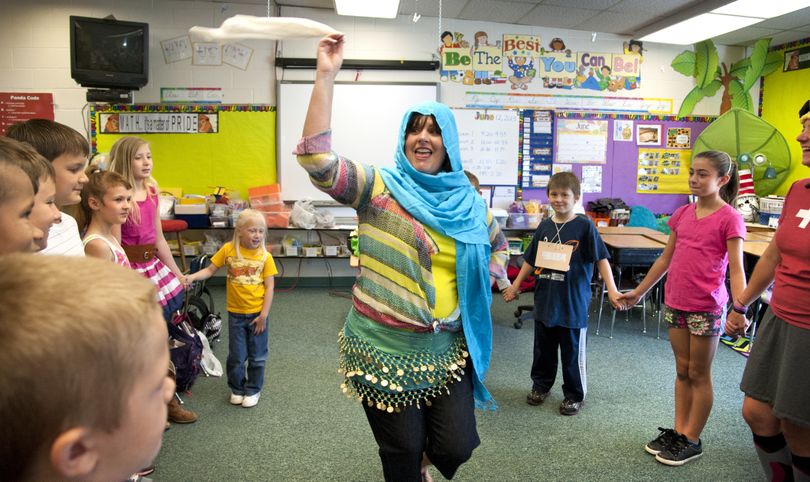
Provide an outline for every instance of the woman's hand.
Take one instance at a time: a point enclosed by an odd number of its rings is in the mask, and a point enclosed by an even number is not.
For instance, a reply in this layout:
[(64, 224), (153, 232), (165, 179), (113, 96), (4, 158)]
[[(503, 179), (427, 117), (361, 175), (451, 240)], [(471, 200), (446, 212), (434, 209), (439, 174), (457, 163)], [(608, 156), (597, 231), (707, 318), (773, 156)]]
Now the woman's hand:
[(317, 55), (317, 73), (327, 75), (333, 78), (337, 75), (342, 65), (343, 59), (344, 35), (340, 33), (334, 33), (326, 36), (321, 39), (318, 44)]

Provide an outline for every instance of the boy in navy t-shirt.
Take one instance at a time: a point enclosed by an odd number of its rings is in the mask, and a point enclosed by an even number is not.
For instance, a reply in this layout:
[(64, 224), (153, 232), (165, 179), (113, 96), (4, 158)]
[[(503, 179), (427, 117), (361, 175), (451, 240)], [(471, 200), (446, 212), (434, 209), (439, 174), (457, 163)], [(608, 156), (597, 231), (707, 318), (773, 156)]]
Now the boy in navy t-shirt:
[(529, 246), (523, 256), (525, 261), (512, 285), (503, 292), (504, 300), (508, 302), (517, 298), (521, 282), (535, 269), (539, 271), (534, 298), (535, 327), (533, 364), (531, 369), (532, 389), (527, 396), (527, 404), (538, 405), (545, 401), (556, 378), (559, 350), (562, 363), (564, 400), (560, 406), (561, 415), (576, 415), (581, 408), (587, 391), (585, 353), (589, 304), (591, 295), (590, 283), (595, 264), (606, 284), (611, 303), (618, 307), (618, 293), (612, 276), (607, 249), (591, 220), (573, 213), (581, 192), (579, 180), (571, 172), (562, 172), (551, 177), (547, 189), (549, 201), (555, 213), (539, 225)]

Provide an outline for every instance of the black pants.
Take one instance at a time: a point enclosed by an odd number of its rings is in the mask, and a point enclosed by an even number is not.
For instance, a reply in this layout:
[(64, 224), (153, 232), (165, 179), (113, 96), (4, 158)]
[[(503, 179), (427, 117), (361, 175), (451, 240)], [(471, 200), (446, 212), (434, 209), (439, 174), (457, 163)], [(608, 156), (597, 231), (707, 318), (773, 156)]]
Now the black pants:
[(362, 404), (379, 449), (385, 480), (389, 482), (421, 482), (421, 456), (425, 452), (430, 460), (446, 479), (452, 479), (458, 467), (469, 459), (473, 450), (481, 443), (476, 428), (471, 372), (472, 368), (469, 363), (461, 380), (447, 386), (451, 392), (431, 400), (431, 407), (421, 403), (421, 409), (413, 405), (393, 414)]
[(541, 321), (535, 321), (534, 346), (534, 356), (531, 371), (533, 390), (540, 392), (548, 392), (554, 384), (558, 366), (558, 349), (562, 364), (563, 384), (562, 388), (565, 398), (577, 402), (583, 401), (587, 390), (586, 367), (586, 360), (585, 353), (587, 328), (579, 329), (560, 327), (546, 327)]

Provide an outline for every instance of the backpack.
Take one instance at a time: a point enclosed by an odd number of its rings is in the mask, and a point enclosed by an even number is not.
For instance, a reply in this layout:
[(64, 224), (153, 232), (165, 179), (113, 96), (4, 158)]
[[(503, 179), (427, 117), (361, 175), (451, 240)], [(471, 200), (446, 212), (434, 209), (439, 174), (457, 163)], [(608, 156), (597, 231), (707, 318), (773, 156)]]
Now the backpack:
[(191, 323), (188, 313), (183, 310), (175, 314), (171, 322), (167, 324), (170, 340), (170, 358), (176, 369), (176, 392), (182, 392), (188, 391), (195, 381), (201, 370), (201, 362), (203, 350), (203, 344)]
[[(208, 340), (211, 345), (220, 338), (222, 327), (222, 318), (219, 312), (216, 312), (213, 297), (203, 281), (194, 282), (194, 287), (186, 293), (188, 304), (187, 312), (191, 322), (195, 329), (203, 333)], [(209, 261), (208, 256), (204, 255), (200, 255), (192, 260), (190, 264), (190, 272), (194, 273), (208, 265)]]

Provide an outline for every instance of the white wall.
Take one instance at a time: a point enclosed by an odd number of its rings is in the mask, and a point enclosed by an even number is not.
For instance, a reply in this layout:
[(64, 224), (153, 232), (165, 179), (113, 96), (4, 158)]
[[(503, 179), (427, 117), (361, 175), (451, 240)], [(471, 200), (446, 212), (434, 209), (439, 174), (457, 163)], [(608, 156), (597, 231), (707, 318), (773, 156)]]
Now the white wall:
[[(275, 104), (275, 80), (312, 80), (312, 70), (285, 71), (274, 67), (276, 44), (270, 41), (243, 41), (255, 51), (246, 72), (228, 65), (212, 67), (192, 66), (190, 59), (166, 65), (160, 47), (160, 41), (186, 34), (191, 25), (217, 26), (225, 19), (237, 13), (266, 16), (266, 7), (262, 5), (166, 0), (136, 1), (116, 0), (29, 0), (0, 6), (0, 91), (21, 92), (50, 92), (54, 94), (56, 120), (84, 132), (82, 110), (85, 106), (85, 91), (70, 78), (68, 15), (103, 17), (111, 13), (120, 20), (141, 21), (150, 23), (150, 83), (134, 95), (137, 103), (160, 102), (160, 87), (219, 87), (223, 89), (225, 103)], [(540, 34), (545, 45), (552, 37), (562, 37), (570, 49), (619, 53), (626, 38), (610, 34), (598, 34), (595, 42), (591, 42), (591, 32), (443, 19), (441, 29), (437, 18), (423, 17), (417, 24), (404, 16), (391, 20), (340, 17), (327, 10), (281, 7), (279, 15), (311, 18), (328, 24), (347, 34), (346, 57), (354, 59), (387, 59), (430, 60), (436, 52), (441, 30), (460, 31), (469, 40), (477, 30), (485, 30), (493, 40), (504, 34)], [(693, 80), (674, 72), (668, 64), (685, 48), (663, 45), (647, 44), (642, 71), (641, 89), (610, 94), (627, 97), (672, 98), (675, 102), (673, 111), (677, 112), (681, 100), (693, 87)], [(385, 81), (438, 81), (438, 72), (346, 71), (338, 80)], [(317, 39), (281, 42), (277, 49), (283, 57), (313, 57)], [(463, 102), (463, 92), (469, 88), (460, 84), (443, 83), (440, 96), (444, 102), (458, 106)], [(721, 92), (713, 98), (702, 101), (695, 110), (696, 115), (718, 113)], [(743, 56), (743, 49), (719, 47), (721, 59), (730, 63)], [(598, 92), (585, 90), (564, 91), (544, 90), (535, 82), (529, 92), (604, 95)]]

